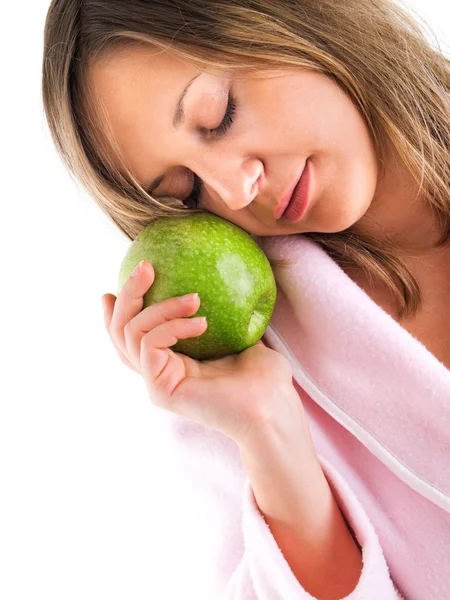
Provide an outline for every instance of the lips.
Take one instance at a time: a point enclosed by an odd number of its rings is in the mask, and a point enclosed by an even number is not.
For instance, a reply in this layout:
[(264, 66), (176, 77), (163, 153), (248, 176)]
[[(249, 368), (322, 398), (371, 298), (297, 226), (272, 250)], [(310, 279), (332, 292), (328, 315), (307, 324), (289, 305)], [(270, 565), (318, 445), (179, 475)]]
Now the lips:
[(300, 175), (292, 185), (289, 189), (287, 193), (282, 197), (278, 204), (276, 208), (275, 215), (275, 219), (278, 220), (282, 215), (284, 211), (288, 205), (292, 197), (292, 195), (296, 187), (299, 182), (304, 171), (306, 164), (306, 160)]

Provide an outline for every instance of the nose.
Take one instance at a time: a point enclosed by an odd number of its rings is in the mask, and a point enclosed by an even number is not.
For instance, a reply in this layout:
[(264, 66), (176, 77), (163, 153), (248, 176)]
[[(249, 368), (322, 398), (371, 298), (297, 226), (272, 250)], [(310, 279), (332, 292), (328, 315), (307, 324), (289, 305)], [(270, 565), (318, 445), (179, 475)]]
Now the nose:
[(199, 160), (191, 168), (204, 183), (205, 192), (213, 198), (217, 198), (225, 203), (231, 210), (239, 210), (250, 204), (259, 192), (260, 180), (264, 167), (261, 161), (255, 158), (227, 158), (218, 156), (214, 153), (209, 153)]

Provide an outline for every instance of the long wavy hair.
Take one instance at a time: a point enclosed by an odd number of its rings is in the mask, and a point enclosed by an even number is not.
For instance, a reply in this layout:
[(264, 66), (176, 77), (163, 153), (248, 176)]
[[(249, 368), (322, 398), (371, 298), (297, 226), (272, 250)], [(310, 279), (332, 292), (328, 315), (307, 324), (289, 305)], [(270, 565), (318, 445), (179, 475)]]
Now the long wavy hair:
[[(102, 114), (105, 130), (100, 132), (96, 126), (86, 75), (88, 65), (134, 45), (149, 44), (195, 64), (205, 71), (232, 73), (247, 70), (256, 76), (266, 69), (306, 68), (328, 76), (343, 89), (360, 112), (367, 126), (379, 160), (383, 163), (384, 141), (389, 140), (416, 181), (439, 222), (442, 232), (438, 245), (447, 243), (450, 233), (450, 59), (428, 43), (423, 27), (400, 5), (390, 0), (247, 0), (51, 0), (45, 23), (42, 71), (42, 92), (44, 111), (55, 146), (71, 175), (81, 183), (115, 225), (131, 240), (154, 219), (168, 215), (185, 216), (203, 210), (187, 208), (175, 197), (153, 198), (136, 181), (111, 133), (106, 115)], [(355, 225), (341, 232), (300, 234), (315, 241), (343, 268), (360, 268), (368, 277), (380, 280), (391, 293), (398, 308), (398, 318), (413, 316), (421, 306), (421, 293), (417, 282), (397, 254), (394, 244), (360, 233)], [(290, 261), (271, 261), (272, 266), (285, 266)], [(118, 171), (117, 156), (122, 167)]]

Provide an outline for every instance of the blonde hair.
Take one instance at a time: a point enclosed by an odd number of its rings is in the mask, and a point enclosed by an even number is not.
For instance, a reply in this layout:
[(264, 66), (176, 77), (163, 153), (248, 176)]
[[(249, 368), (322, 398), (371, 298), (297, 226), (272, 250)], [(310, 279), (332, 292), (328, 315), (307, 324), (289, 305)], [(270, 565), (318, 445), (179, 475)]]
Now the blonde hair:
[[(307, 68), (328, 76), (346, 92), (365, 120), (378, 157), (382, 164), (386, 140), (391, 143), (416, 181), (443, 229), (438, 245), (446, 243), (450, 236), (450, 107), (446, 94), (450, 94), (450, 60), (429, 44), (422, 29), (406, 10), (392, 0), (295, 0), (209, 0), (179, 0), (173, 3), (162, 0), (52, 0), (45, 22), (42, 79), (43, 104), (51, 135), (63, 162), (118, 228), (131, 240), (150, 222), (161, 216), (190, 214), (204, 211), (184, 207), (179, 199), (171, 197), (156, 199), (146, 193), (133, 176), (110, 131), (104, 114), (105, 131), (99, 132), (95, 126), (86, 75), (88, 64), (113, 57), (114, 53), (136, 45), (149, 44), (208, 70), (231, 72), (246, 70), (257, 75), (264, 70)], [(319, 244), (342, 268), (360, 268), (371, 278), (381, 280), (396, 301), (399, 318), (413, 316), (421, 306), (421, 293), (418, 284), (396, 253), (395, 245), (362, 234), (356, 225), (337, 233), (302, 233)], [(112, 147), (124, 167), (122, 174), (110, 159)], [(271, 261), (272, 266), (285, 266), (290, 261)]]

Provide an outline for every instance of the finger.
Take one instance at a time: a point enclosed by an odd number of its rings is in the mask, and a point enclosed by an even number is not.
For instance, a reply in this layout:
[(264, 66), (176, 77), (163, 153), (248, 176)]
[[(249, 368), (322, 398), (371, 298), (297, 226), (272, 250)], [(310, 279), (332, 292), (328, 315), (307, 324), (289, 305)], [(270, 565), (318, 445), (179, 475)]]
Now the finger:
[(170, 298), (148, 307), (143, 310), (126, 324), (124, 329), (124, 333), (127, 356), (137, 369), (141, 370), (141, 342), (144, 336), (157, 327), (174, 319), (179, 318), (185, 318), (192, 315), (198, 310), (200, 303), (200, 298), (198, 297), (186, 300), (176, 297)]
[(126, 280), (116, 300), (109, 328), (112, 339), (124, 356), (127, 356), (127, 350), (124, 329), (127, 323), (141, 311), (143, 306), (143, 297), (153, 283), (155, 275), (153, 267), (151, 264), (141, 261), (141, 272), (134, 271), (132, 275)]
[(129, 367), (135, 372), (140, 373), (121, 351), (118, 347), (111, 335), (110, 330), (110, 325), (113, 314), (115, 304), (116, 300), (116, 296), (110, 294), (106, 294), (102, 296), (103, 311), (104, 323), (109, 337), (122, 363)]
[(142, 338), (140, 361), (141, 371), (145, 381), (151, 397), (161, 402), (168, 399), (186, 376), (186, 369), (185, 358), (169, 349), (180, 339), (200, 336), (207, 329), (207, 321), (198, 321), (188, 318), (183, 319), (174, 319), (153, 329)]

